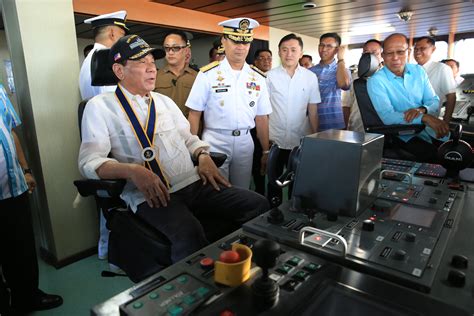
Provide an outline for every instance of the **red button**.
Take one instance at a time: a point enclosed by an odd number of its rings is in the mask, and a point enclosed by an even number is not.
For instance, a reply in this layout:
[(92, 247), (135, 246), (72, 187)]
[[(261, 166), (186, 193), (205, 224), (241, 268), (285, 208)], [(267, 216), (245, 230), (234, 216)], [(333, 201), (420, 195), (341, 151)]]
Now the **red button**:
[(206, 257), (200, 260), (200, 264), (201, 268), (206, 269), (212, 269), (214, 265), (214, 260), (212, 258)]
[(230, 310), (223, 310), (220, 314), (220, 316), (234, 316), (235, 314)]

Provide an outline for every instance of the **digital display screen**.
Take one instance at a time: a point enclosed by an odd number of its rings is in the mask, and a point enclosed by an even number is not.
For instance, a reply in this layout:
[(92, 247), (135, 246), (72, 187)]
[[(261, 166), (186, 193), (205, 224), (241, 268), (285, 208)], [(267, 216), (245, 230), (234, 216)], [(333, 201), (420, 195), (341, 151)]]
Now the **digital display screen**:
[(395, 220), (409, 224), (421, 226), (428, 228), (431, 227), (433, 221), (436, 215), (436, 211), (429, 209), (424, 209), (413, 207), (406, 205), (398, 204), (393, 210), (391, 218), (393, 220)]

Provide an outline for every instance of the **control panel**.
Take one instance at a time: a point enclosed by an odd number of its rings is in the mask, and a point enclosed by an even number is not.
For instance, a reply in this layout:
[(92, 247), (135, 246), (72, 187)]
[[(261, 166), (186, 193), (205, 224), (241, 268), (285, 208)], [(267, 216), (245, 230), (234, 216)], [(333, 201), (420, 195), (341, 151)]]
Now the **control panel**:
[(447, 180), (414, 175), (422, 164), (385, 159), (381, 165), (394, 166), (391, 170), (403, 167), (406, 174), (401, 179), (380, 178), (376, 199), (354, 217), (341, 215), (336, 212), (320, 212), (314, 208), (296, 208), (293, 200), (278, 206), (244, 224), (241, 229), (206, 247), (104, 302), (93, 307), (91, 315), (334, 315), (472, 315), (474, 311), (472, 296), (474, 267), (468, 263), (474, 256), (470, 232), (474, 226), (473, 198), (468, 184), (460, 190), (453, 189)]
[[(240, 230), (203, 249), (199, 252), (168, 268), (92, 309), (92, 315), (262, 315), (335, 315), (351, 313), (355, 315), (428, 315), (440, 313), (452, 315), (470, 315), (461, 308), (427, 296), (417, 291), (401, 288), (390, 282), (342, 266), (309, 253)], [(230, 249), (234, 243), (244, 243), (253, 250), (254, 254), (259, 253), (258, 244), (262, 241), (274, 243), (279, 249), (274, 264), (270, 267), (253, 263), (249, 280), (235, 287), (224, 286), (214, 281), (214, 269), (206, 263), (210, 260), (218, 260), (220, 252)], [(268, 282), (277, 289), (272, 300), (265, 299), (269, 291), (258, 292), (256, 284), (261, 280), (267, 274)], [(264, 250), (263, 257), (269, 256)]]

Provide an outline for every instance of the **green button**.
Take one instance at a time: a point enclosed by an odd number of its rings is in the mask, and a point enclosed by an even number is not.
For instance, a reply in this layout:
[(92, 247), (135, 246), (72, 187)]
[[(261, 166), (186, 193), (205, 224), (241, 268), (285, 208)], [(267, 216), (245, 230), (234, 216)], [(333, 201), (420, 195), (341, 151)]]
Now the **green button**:
[(197, 289), (197, 295), (201, 297), (204, 297), (209, 291), (209, 289), (205, 287), (201, 287)]
[(293, 266), (285, 264), (283, 264), (283, 265), (276, 269), (276, 271), (280, 273), (285, 275), (289, 273), (292, 269), (293, 271)]
[(173, 305), (169, 307), (168, 310), (169, 315), (173, 316), (180, 315), (183, 311), (184, 309), (182, 307), (175, 305)]
[(154, 292), (153, 292), (149, 294), (149, 298), (152, 299), (157, 299), (159, 296), (160, 295)]
[(191, 295), (188, 295), (183, 298), (184, 303), (188, 305), (191, 305), (196, 302), (196, 298), (195, 297)]
[(172, 291), (174, 288), (175, 287), (171, 284), (167, 284), (163, 286), (163, 289), (166, 291)]
[(298, 271), (294, 276), (294, 278), (301, 281), (305, 281), (309, 276), (309, 273), (304, 271)]
[(320, 264), (311, 263), (307, 264), (304, 268), (303, 266), (303, 269), (311, 273), (315, 272), (316, 271), (321, 268), (321, 265)]
[(133, 308), (138, 309), (142, 308), (143, 307), (143, 303), (138, 301), (132, 304)]
[(187, 282), (188, 280), (189, 279), (185, 276), (181, 276), (177, 278), (177, 280), (178, 282), (183, 284)]
[(303, 259), (296, 256), (293, 257), (286, 262), (288, 264), (294, 266), (298, 266)]

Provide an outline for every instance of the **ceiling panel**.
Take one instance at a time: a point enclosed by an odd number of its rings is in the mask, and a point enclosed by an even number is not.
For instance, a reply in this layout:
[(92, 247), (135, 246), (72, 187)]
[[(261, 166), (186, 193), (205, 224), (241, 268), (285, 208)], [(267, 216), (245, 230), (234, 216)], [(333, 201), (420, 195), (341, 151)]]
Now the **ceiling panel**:
[[(389, 33), (376, 33), (380, 24), (390, 24), (396, 31), (417, 37), (427, 35), (428, 28), (435, 27), (439, 30), (438, 36), (446, 35), (451, 31), (458, 33), (474, 32), (474, 0), (449, 0), (445, 1), (427, 0), (402, 1), (390, 0), (348, 0), (342, 1), (316, 0), (317, 7), (313, 9), (303, 9), (302, 5), (309, 1), (287, 0), (262, 0), (258, 1), (212, 0), (151, 0), (149, 1), (225, 16), (231, 18), (245, 16), (253, 18), (262, 24), (318, 38), (322, 34), (328, 32), (337, 32), (341, 34), (348, 44), (359, 43), (374, 37), (383, 38)], [(374, 33), (361, 35), (351, 35), (346, 33), (354, 26), (365, 27), (372, 27)], [(408, 22), (401, 21), (396, 14), (403, 8), (408, 8), (413, 11), (412, 19)]]

